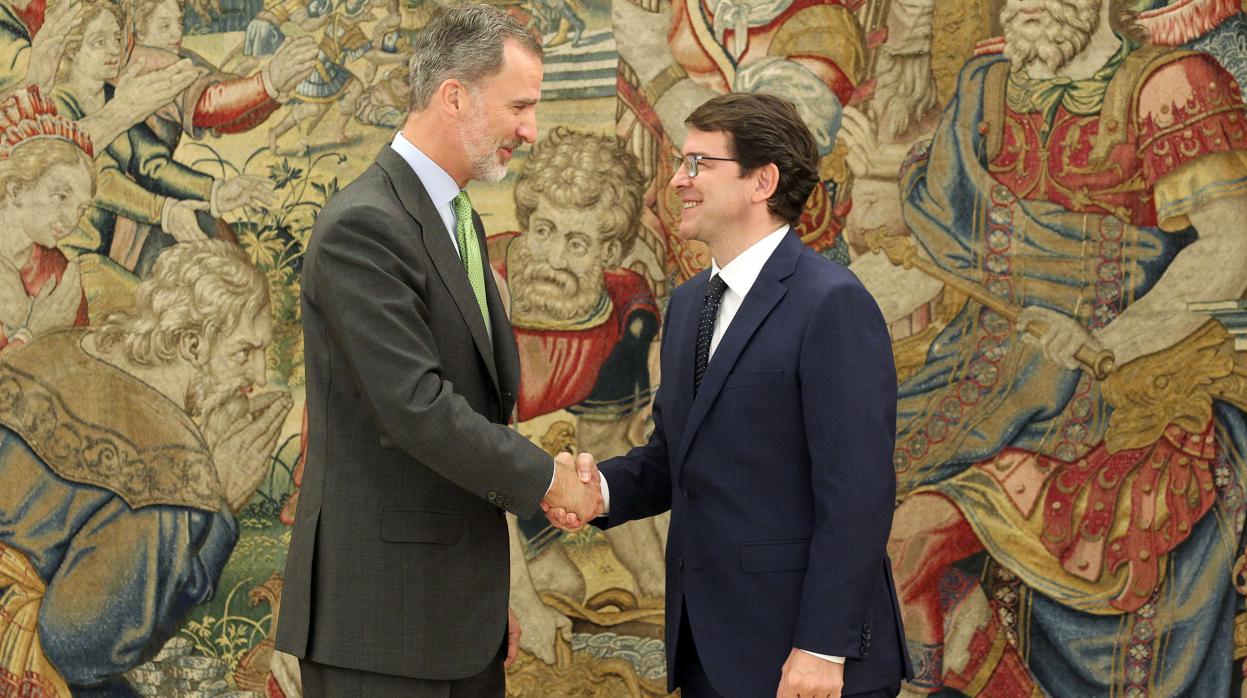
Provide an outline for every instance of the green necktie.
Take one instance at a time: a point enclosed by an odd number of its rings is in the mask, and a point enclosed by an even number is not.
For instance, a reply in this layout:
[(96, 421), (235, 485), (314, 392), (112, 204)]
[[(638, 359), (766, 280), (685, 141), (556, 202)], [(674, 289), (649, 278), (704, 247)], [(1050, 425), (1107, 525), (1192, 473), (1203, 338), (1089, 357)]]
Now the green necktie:
[(467, 191), (461, 191), (452, 201), (456, 219), (456, 236), (460, 256), (484, 320), (486, 328), (490, 328), (490, 318), (486, 300), (484, 272), (481, 251), (472, 221), (472, 207)]

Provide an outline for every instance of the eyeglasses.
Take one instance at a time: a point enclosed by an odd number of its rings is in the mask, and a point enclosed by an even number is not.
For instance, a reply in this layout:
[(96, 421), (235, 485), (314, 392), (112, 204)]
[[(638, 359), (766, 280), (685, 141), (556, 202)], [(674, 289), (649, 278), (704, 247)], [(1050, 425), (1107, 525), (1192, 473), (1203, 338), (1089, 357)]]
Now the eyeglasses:
[(678, 172), (682, 164), (686, 169), (689, 177), (694, 178), (698, 176), (699, 172), (698, 163), (703, 160), (740, 162), (736, 158), (714, 157), (698, 154), (689, 154), (687, 155), (672, 155), (672, 162), (674, 171)]

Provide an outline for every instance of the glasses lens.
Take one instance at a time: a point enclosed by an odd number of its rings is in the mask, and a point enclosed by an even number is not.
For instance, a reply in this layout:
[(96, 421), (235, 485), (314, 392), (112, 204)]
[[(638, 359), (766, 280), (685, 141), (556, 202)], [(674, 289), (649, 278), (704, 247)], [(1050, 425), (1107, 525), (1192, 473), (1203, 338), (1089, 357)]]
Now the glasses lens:
[(687, 174), (690, 178), (696, 177), (698, 173), (698, 158), (693, 155), (673, 155), (671, 158), (674, 172), (678, 172), (683, 165), (686, 168)]

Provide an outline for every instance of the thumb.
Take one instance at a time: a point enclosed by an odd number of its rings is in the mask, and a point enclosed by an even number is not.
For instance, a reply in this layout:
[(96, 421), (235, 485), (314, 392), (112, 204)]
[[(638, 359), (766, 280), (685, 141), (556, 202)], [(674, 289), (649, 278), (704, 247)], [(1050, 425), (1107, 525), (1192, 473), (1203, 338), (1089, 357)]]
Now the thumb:
[(577, 473), (582, 483), (588, 483), (592, 480), (594, 472), (596, 469), (593, 457), (587, 453), (581, 453), (576, 457), (575, 462)]
[(49, 278), (44, 284), (37, 296), (37, 300), (43, 300), (50, 297), (59, 284), (55, 278)]
[(147, 60), (143, 57), (138, 57), (128, 63), (122, 71), (118, 78), (119, 82), (126, 79), (135, 77), (143, 72)]

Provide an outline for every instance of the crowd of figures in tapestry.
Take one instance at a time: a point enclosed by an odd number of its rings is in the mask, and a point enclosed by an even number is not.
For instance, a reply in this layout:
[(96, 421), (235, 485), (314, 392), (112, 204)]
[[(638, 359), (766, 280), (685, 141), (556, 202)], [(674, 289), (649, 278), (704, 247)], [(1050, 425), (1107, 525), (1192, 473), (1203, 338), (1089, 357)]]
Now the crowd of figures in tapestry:
[[(1247, 459), (1247, 154), (1247, 19), (1240, 0), (494, 0), (541, 37), (546, 58), (539, 138), (500, 184), (472, 184), (523, 362), (515, 428), (551, 453), (585, 450), (604, 460), (646, 441), (664, 308), (673, 288), (711, 263), (706, 248), (676, 236), (681, 205), (668, 185), (692, 107), (722, 91), (770, 92), (792, 100), (818, 140), (821, 179), (795, 228), (805, 245), (853, 270), (876, 297), (889, 324), (900, 382), (896, 460), (898, 496), (890, 545), (916, 677), (904, 696), (1245, 696), (1247, 561), (1243, 548)], [(301, 696), (297, 662), (273, 649), (284, 563), (302, 478), (303, 368), (299, 302), (301, 256), (320, 206), (389, 144), (408, 110), (407, 55), (440, 0), (0, 0), (0, 695)], [(524, 628), (520, 659), (509, 671), (509, 695), (665, 696), (662, 636), (665, 518), (569, 534), (511, 516), (512, 602)]]

